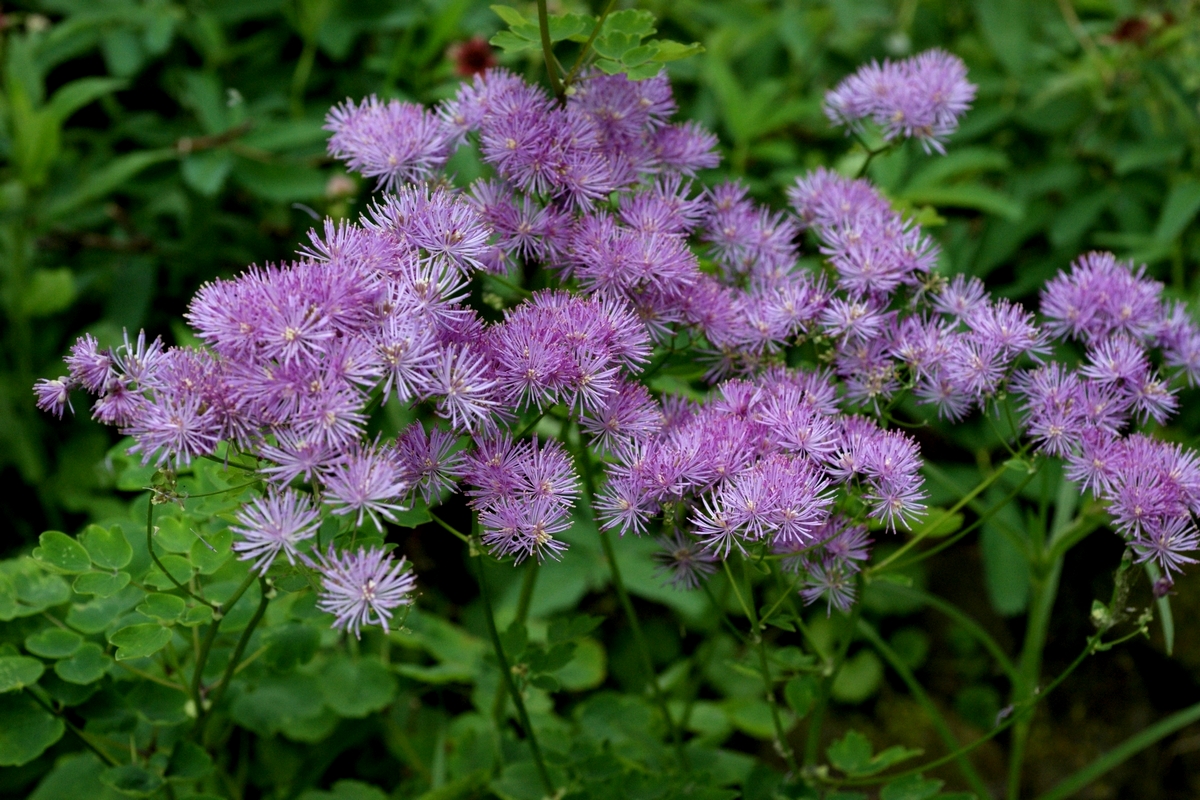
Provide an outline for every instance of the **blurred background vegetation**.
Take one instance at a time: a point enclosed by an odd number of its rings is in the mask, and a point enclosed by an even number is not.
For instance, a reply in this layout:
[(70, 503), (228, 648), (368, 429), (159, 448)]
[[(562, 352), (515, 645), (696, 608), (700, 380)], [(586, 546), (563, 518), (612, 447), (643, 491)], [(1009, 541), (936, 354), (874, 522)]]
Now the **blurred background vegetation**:
[[(503, 58), (482, 44), (501, 24), (483, 0), (43, 0), (4, 4), (0, 14), (0, 306), (0, 554), (27, 549), (47, 527), (71, 531), (90, 519), (123, 514), (129, 496), (116, 494), (114, 466), (104, 460), (114, 436), (80, 414), (60, 422), (34, 412), (31, 383), (61, 373), (61, 354), (74, 337), (89, 330), (107, 345), (140, 326), (172, 343), (189, 340), (180, 315), (199, 284), (254, 264), (288, 259), (317, 218), (358, 214), (372, 190), (325, 156), (323, 114), (335, 101), (370, 94), (431, 102), (452, 94), (462, 75), (493, 61), (537, 77), (540, 57)], [(1194, 302), (1198, 286), (1200, 183), (1200, 11), (1192, 0), (643, 0), (670, 38), (703, 43), (705, 54), (670, 66), (683, 117), (699, 120), (721, 134), (724, 162), (703, 181), (742, 178), (760, 199), (777, 202), (795, 176), (823, 163), (853, 170), (863, 157), (820, 111), (824, 91), (861, 63), (941, 45), (965, 58), (980, 96), (944, 158), (930, 159), (907, 147), (872, 162), (869, 174), (897, 204), (908, 207), (944, 243), (944, 270), (983, 276), (996, 293), (1033, 303), (1039, 285), (1084, 249), (1104, 248), (1145, 263), (1172, 296)], [(1183, 619), (1174, 659), (1157, 644), (1140, 644), (1081, 678), (1089, 687), (1057, 696), (1033, 748), (1033, 779), (1058, 777), (1163, 713), (1200, 699), (1200, 633), (1193, 624), (1200, 598), (1193, 575), (1181, 581), (1176, 614)], [(909, 651), (934, 693), (966, 724), (985, 729), (1000, 707), (1000, 694), (974, 673), (980, 658), (952, 628), (911, 616)], [(955, 550), (930, 566), (929, 586), (978, 614), (1006, 642), (1019, 640), (1024, 587), (1003, 580), (1005, 555), (984, 531), (979, 547)], [(1183, 735), (1151, 750), (1099, 784), (1095, 797), (1194, 797), (1200, 790), (1199, 738)], [(1086, 626), (1086, 607), (1120, 556), (1120, 542), (1094, 537), (1072, 556), (1047, 666), (1073, 654)], [(844, 717), (893, 739), (914, 726), (912, 702), (887, 692), (877, 674), (864, 698), (844, 697)], [(943, 453), (925, 443), (928, 456), (961, 462), (975, 428), (946, 431)], [(1196, 444), (1200, 410), (1185, 396), (1185, 411), (1169, 435)], [(599, 2), (560, 0), (550, 9), (599, 11)], [(1079, 707), (1107, 694), (1126, 700), (1113, 708)], [(980, 574), (979, 558), (989, 562), (987, 592), (966, 577)], [(949, 473), (972, 485), (969, 461)], [(665, 650), (674, 640), (663, 617)], [(910, 616), (916, 607), (879, 611)]]

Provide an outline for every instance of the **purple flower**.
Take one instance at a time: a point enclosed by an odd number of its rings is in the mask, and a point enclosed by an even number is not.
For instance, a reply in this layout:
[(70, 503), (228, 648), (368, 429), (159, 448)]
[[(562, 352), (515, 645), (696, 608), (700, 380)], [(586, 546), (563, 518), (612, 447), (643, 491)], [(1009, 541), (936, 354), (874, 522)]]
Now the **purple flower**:
[(327, 468), (322, 478), (327, 491), (324, 502), (334, 506), (333, 513), (337, 515), (355, 515), (355, 526), (362, 526), (365, 514), (381, 532), (383, 528), (380, 517), (395, 522), (395, 513), (408, 509), (398, 502), (409, 488), (395, 463), (377, 448), (359, 443), (340, 461)]
[(716, 557), (696, 541), (685, 536), (678, 528), (671, 536), (660, 537), (657, 541), (661, 549), (652, 554), (659, 565), (655, 572), (655, 576), (665, 576), (667, 580), (675, 589), (692, 590), (701, 586), (701, 582), (716, 571)]
[(462, 454), (454, 451), (457, 439), (454, 435), (435, 427), (427, 432), (422, 424), (414, 423), (398, 436), (392, 454), (402, 480), (412, 489), (419, 490), (426, 503), (432, 503), (445, 491), (454, 487), (456, 481), (455, 477), (463, 462)]
[(827, 615), (831, 614), (832, 608), (836, 606), (842, 612), (848, 611), (855, 601), (857, 592), (855, 577), (858, 570), (846, 561), (835, 561), (829, 564), (814, 564), (809, 567), (800, 594), (806, 604), (811, 604), (823, 598), (827, 603)]
[(348, 631), (360, 639), (362, 625), (380, 625), (387, 633), (395, 609), (411, 604), (416, 581), (414, 573), (407, 569), (407, 558), (394, 559), (384, 548), (362, 548), (354, 552), (336, 552), (331, 544), (327, 553), (318, 555), (317, 568), (321, 574), (322, 587), (317, 602), (317, 608), (335, 616), (333, 627)]
[(372, 95), (356, 105), (351, 99), (329, 111), (324, 128), (333, 133), (328, 146), (329, 153), (366, 177), (377, 177), (382, 188), (391, 191), (408, 182), (426, 179), (445, 163), (450, 154), (448, 138), (437, 117), (419, 105), (394, 100), (384, 103)]
[(113, 360), (108, 352), (100, 349), (97, 339), (92, 334), (84, 334), (72, 346), (65, 360), (73, 380), (89, 392), (98, 393), (102, 391), (113, 375)]
[(478, 519), (483, 530), (481, 541), (499, 556), (514, 556), (517, 564), (532, 555), (542, 562), (547, 556), (557, 559), (568, 545), (554, 537), (570, 528), (571, 520), (563, 505), (550, 497), (535, 496), (518, 500), (503, 499), (481, 511)]
[(496, 385), (491, 369), (483, 355), (464, 345), (459, 347), (448, 347), (439, 352), (435, 365), (424, 386), (425, 392), (438, 397), (438, 411), (457, 430), (468, 431), (480, 426), (486, 426), (491, 413), (498, 407), (493, 395)]
[(254, 561), (253, 569), (264, 575), (280, 552), (285, 554), (289, 562), (294, 565), (299, 554), (297, 544), (315, 536), (320, 525), (320, 516), (307, 499), (294, 491), (286, 489), (282, 491), (271, 490), (265, 497), (258, 498), (243, 507), (236, 516), (237, 525), (231, 526), (230, 530), (242, 537), (233, 543), (232, 548), (244, 560)]
[(1138, 563), (1155, 560), (1164, 572), (1181, 571), (1184, 564), (1197, 564), (1197, 559), (1184, 555), (1200, 550), (1200, 535), (1191, 519), (1175, 517), (1167, 520), (1162, 523), (1142, 532), (1141, 536), (1131, 542)]
[(159, 466), (172, 460), (177, 468), (189, 464), (193, 458), (214, 453), (220, 438), (219, 422), (211, 408), (205, 408), (200, 397), (193, 395), (176, 396), (161, 395), (153, 401), (143, 402), (137, 406), (137, 413), (122, 431), (136, 440), (129, 452), (142, 452), (144, 464), (153, 459)]
[(1122, 332), (1139, 339), (1152, 335), (1160, 325), (1163, 314), (1161, 300), (1162, 284), (1144, 277), (1144, 266), (1135, 270), (1129, 262), (1118, 262), (1110, 252), (1091, 252), (1079, 257), (1073, 264), (1069, 273), (1060, 273), (1046, 284), (1042, 292), (1041, 311), (1048, 320), (1047, 329), (1054, 336), (1065, 336), (1090, 342), (1102, 339), (1115, 332)]
[(69, 392), (73, 381), (69, 376), (62, 376), (56, 379), (39, 379), (35, 384), (34, 389), (37, 407), (41, 410), (50, 413), (61, 419), (64, 409), (70, 406)]
[(874, 62), (861, 68), (853, 75), (845, 79), (826, 96), (826, 114), (834, 124), (854, 125), (868, 117), (883, 128), (888, 141), (899, 137), (917, 138), (925, 149), (944, 153), (944, 140), (957, 129), (959, 117), (968, 109), (977, 88), (966, 80), (966, 68), (960, 58), (935, 48), (899, 62), (886, 61), (881, 65)]

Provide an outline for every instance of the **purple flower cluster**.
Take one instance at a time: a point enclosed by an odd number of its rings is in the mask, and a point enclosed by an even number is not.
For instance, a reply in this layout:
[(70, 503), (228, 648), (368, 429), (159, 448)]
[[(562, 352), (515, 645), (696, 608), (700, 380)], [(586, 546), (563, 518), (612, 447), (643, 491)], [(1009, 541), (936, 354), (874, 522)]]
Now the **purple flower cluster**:
[[(890, 530), (913, 521), (924, 510), (919, 454), (914, 440), (899, 431), (881, 429), (872, 419), (840, 412), (836, 389), (825, 374), (773, 368), (753, 379), (722, 382), (707, 403), (663, 402), (660, 429), (629, 438), (617, 445), (607, 484), (595, 501), (603, 529), (642, 533), (656, 516), (686, 513), (686, 521), (665, 545), (664, 559), (676, 585), (691, 586), (710, 569), (713, 560), (756, 550), (789, 554), (803, 553), (838, 541), (843, 528), (833, 511), (839, 498), (857, 498), (869, 517)], [(853, 573), (839, 565), (848, 578)]]
[(942, 50), (933, 49), (898, 62), (888, 60), (863, 66), (826, 95), (825, 112), (834, 124), (854, 126), (869, 118), (882, 129), (885, 139), (917, 138), (928, 153), (932, 149), (944, 154), (944, 140), (957, 129), (959, 117), (969, 109), (977, 88), (966, 80), (967, 69), (961, 59)]
[[(938, 276), (939, 247), (869, 184), (821, 168), (799, 179), (788, 195), (794, 214), (763, 208), (737, 183), (693, 189), (695, 172), (716, 165), (715, 138), (695, 125), (668, 122), (676, 106), (664, 75), (636, 83), (621, 76), (587, 75), (562, 104), (505, 70), (491, 69), (434, 109), (370, 98), (329, 112), (330, 152), (387, 190), (356, 224), (327, 222), (291, 264), (263, 266), (201, 287), (186, 315), (204, 347), (166, 347), (141, 335), (108, 349), (86, 335), (70, 350), (67, 375), (35, 386), (39, 406), (60, 416), (75, 388), (94, 394), (93, 417), (130, 435), (144, 460), (180, 469), (198, 457), (236, 452), (254, 458), (269, 489), (237, 514), (235, 551), (264, 574), (281, 555), (322, 575), (321, 606), (346, 630), (389, 623), (395, 609), (412, 601), (414, 574), (384, 549), (320, 550), (311, 544), (323, 518), (345, 532), (369, 525), (381, 533), (414, 503), (436, 504), (461, 487), (478, 518), (482, 542), (492, 553), (517, 561), (559, 557), (580, 491), (574, 457), (556, 440), (518, 433), (516, 421), (536, 414), (556, 431), (604, 474), (593, 508), (606, 531), (667, 532), (660, 568), (678, 587), (694, 588), (732, 553), (772, 554), (802, 573), (803, 599), (847, 609), (870, 548), (866, 525), (890, 531), (911, 526), (925, 508), (916, 441), (890, 426), (890, 409), (908, 393), (950, 420), (997, 408), (1013, 394), (1029, 439), (1041, 453), (1067, 459), (1069, 476), (1102, 497), (1137, 556), (1175, 572), (1200, 544), (1191, 516), (1200, 510), (1200, 474), (1194, 454), (1137, 433), (1136, 425), (1166, 420), (1177, 406), (1170, 375), (1200, 379), (1200, 332), (1183, 307), (1162, 302), (1161, 286), (1106, 254), (1089, 254), (1045, 288), (1041, 325), (1019, 304), (989, 297), (980, 280)], [(938, 151), (974, 94), (959, 61), (936, 50), (906, 61), (866, 67), (829, 95), (830, 114), (843, 123), (874, 117), (889, 137), (914, 136)], [(479, 274), (518, 274), (536, 267), (547, 285), (490, 322), (468, 303)], [(712, 391), (700, 401), (666, 391), (644, 375), (657, 346), (663, 360), (681, 348), (701, 355)], [(381, 403), (425, 404), (440, 421), (410, 424), (393, 442), (367, 437), (370, 416)], [(470, 141), (492, 173), (459, 190), (441, 175), (450, 156)], [(1079, 365), (1048, 360), (1052, 338), (1072, 340), (1086, 350)], [(798, 262), (805, 236), (824, 258), (816, 271)]]
[(466, 457), (461, 473), (467, 484), (472, 506), (478, 510), (483, 542), (497, 554), (514, 556), (518, 563), (531, 555), (541, 560), (547, 556), (556, 557), (567, 545), (554, 537), (571, 527), (570, 510), (579, 494), (578, 480), (570, 457), (558, 442), (540, 442), (536, 436), (529, 442), (515, 442), (507, 435), (496, 435), (477, 440), (477, 447)]

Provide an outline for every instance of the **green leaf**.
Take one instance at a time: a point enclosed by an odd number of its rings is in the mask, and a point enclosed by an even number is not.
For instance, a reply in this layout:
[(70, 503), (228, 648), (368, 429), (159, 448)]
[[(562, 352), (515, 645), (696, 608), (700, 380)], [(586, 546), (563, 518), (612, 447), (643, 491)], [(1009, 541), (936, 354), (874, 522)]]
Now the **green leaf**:
[[(70, 599), (71, 593), (70, 587), (60, 575), (48, 574), (35, 567), (29, 571), (23, 570), (10, 575), (17, 594), (17, 616), (30, 616), (51, 607), (59, 605)], [(37, 562), (30, 560), (24, 563), (34, 566)]]
[(324, 682), (311, 675), (292, 672), (282, 675), (268, 674), (252, 686), (238, 694), (232, 703), (231, 716), (235, 722), (261, 735), (272, 735), (284, 730), (292, 737), (297, 723), (317, 720), (321, 717), (324, 706), (323, 698)]
[(1160, 218), (1154, 232), (1154, 238), (1160, 242), (1172, 241), (1184, 231), (1200, 211), (1200, 182), (1188, 179), (1175, 184), (1172, 188), (1163, 204)]
[(233, 539), (233, 533), (228, 529), (224, 529), (203, 537), (195, 536), (188, 557), (193, 566), (203, 575), (211, 575), (227, 562), (231, 556), (231, 546)]
[(507, 53), (518, 53), (537, 50), (540, 46), (537, 42), (531, 39), (523, 38), (510, 31), (501, 31), (493, 36), (489, 41), (490, 44), (505, 51)]
[(182, 687), (174, 688), (153, 681), (140, 681), (135, 684), (133, 689), (126, 694), (126, 702), (142, 719), (153, 725), (177, 725), (190, 719), (186, 707), (189, 697)]
[(0, 621), (9, 621), (16, 617), (18, 612), (17, 591), (16, 587), (13, 582), (7, 575), (0, 573)]
[[(378, 788), (365, 782), (350, 779), (337, 781), (330, 791), (309, 790), (300, 795), (299, 800), (387, 800), (388, 795)], [(468, 795), (450, 794), (438, 795), (443, 800), (457, 800), (461, 797), (465, 800)], [(423, 800), (431, 795), (421, 795)], [(442, 788), (449, 788), (451, 784), (447, 784)]]
[(167, 767), (166, 776), (169, 780), (182, 780), (191, 781), (200, 780), (208, 776), (213, 768), (213, 760), (203, 748), (196, 744), (185, 739), (180, 741), (176, 744)]
[(831, 765), (851, 777), (860, 777), (875, 774), (897, 763), (921, 754), (921, 750), (893, 746), (876, 755), (872, 755), (873, 749), (868, 739), (858, 731), (851, 730), (840, 740), (836, 741), (827, 748), (826, 753)]
[(77, 294), (74, 276), (70, 268), (36, 269), (30, 278), (30, 282), (21, 300), (21, 305), (26, 315), (30, 317), (48, 316), (68, 308), (76, 298)]
[(634, 81), (645, 80), (653, 77), (661, 71), (662, 67), (657, 63), (652, 62), (632, 67), (627, 67), (626, 74), (629, 79)]
[(16, 691), (36, 683), (44, 671), (44, 666), (41, 661), (25, 656), (0, 656), (0, 693)]
[(698, 43), (685, 44), (671, 40), (655, 40), (656, 52), (652, 59), (661, 63), (685, 59), (703, 53), (705, 48)]
[(232, 155), (227, 149), (219, 148), (189, 155), (182, 160), (180, 165), (182, 178), (187, 185), (201, 195), (207, 197), (215, 197), (221, 190), (233, 166), (234, 160)]
[(112, 574), (96, 572), (85, 573), (76, 578), (73, 585), (73, 590), (79, 594), (91, 594), (102, 598), (114, 595), (130, 583), (131, 577), (127, 572), (121, 571)]
[(602, 33), (620, 33), (643, 38), (656, 32), (654, 14), (648, 11), (631, 9), (627, 9), (609, 14), (602, 29)]
[(600, 59), (593, 64), (603, 72), (610, 75), (622, 74), (626, 71), (626, 67), (622, 63), (608, 59)]
[(320, 643), (320, 634), (313, 626), (296, 622), (292, 622), (270, 628), (264, 636), (267, 649), (263, 657), (265, 663), (280, 672), (287, 672), (297, 666), (308, 663), (315, 655)]
[(933, 779), (925, 779), (918, 774), (905, 776), (889, 783), (882, 788), (880, 795), (880, 800), (927, 800), (937, 795), (944, 784), (944, 781)]
[(577, 641), (574, 656), (569, 663), (554, 672), (554, 676), (565, 690), (582, 691), (595, 688), (601, 685), (606, 677), (607, 663), (606, 652), (599, 642), (589, 637)]
[(57, 90), (47, 103), (47, 109), (60, 125), (68, 119), (75, 111), (108, 94), (126, 88), (127, 82), (122, 79), (95, 77), (88, 77), (75, 80), (65, 84)]
[(106, 769), (100, 776), (101, 783), (127, 796), (138, 798), (144, 798), (152, 796), (164, 786), (165, 782), (162, 777), (140, 766), (133, 764), (127, 764)]
[(99, 633), (105, 630), (122, 614), (135, 606), (144, 599), (145, 594), (139, 587), (128, 586), (109, 597), (98, 598), (83, 604), (73, 604), (65, 618), (68, 625), (86, 635)]
[(395, 696), (397, 688), (396, 679), (383, 664), (377, 660), (366, 658), (355, 660), (341, 655), (330, 660), (322, 671), (321, 687), (326, 704), (342, 717), (360, 718), (383, 708), (390, 703)]
[(587, 15), (571, 13), (559, 15), (549, 15), (548, 20), (548, 26), (551, 42), (557, 42), (572, 39), (584, 40), (594, 26), (596, 21), (594, 17)]
[(505, 23), (511, 27), (529, 26), (533, 24), (523, 16), (520, 12), (513, 8), (508, 6), (498, 4), (490, 5), (491, 10), (499, 16)]
[(916, 205), (928, 204), (937, 207), (952, 207), (972, 209), (991, 214), (1010, 220), (1020, 220), (1024, 215), (1023, 205), (1002, 192), (977, 184), (963, 184), (950, 186), (935, 186), (907, 189), (900, 193), (897, 198)]
[(150, 594), (135, 610), (147, 616), (168, 623), (174, 622), (179, 619), (186, 609), (187, 605), (183, 598), (173, 595), (158, 593)]
[(547, 674), (538, 674), (530, 679), (530, 683), (537, 688), (550, 693), (559, 691), (560, 685), (557, 679), (551, 675)]
[(118, 630), (108, 635), (108, 641), (118, 648), (115, 658), (119, 661), (141, 658), (151, 655), (165, 647), (172, 637), (171, 629), (155, 623), (139, 623)]
[(528, 641), (528, 635), (526, 625), (515, 619), (501, 635), (501, 642), (504, 652), (512, 659), (519, 657), (526, 649)]
[(208, 623), (213, 618), (213, 610), (209, 606), (203, 605), (197, 605), (187, 609), (178, 622), (185, 627), (193, 627), (202, 624)]
[(422, 498), (416, 498), (411, 501), (408, 510), (394, 513), (395, 523), (398, 527), (415, 528), (432, 520), (428, 506)]
[[(1030, 564), (1028, 558), (1004, 533), (998, 525), (990, 523), (984, 525), (980, 538), (980, 549), (984, 571), (984, 582), (988, 597), (994, 610), (1003, 616), (1011, 616), (1025, 612), (1028, 603), (1030, 587)], [(1011, 510), (1010, 506), (1001, 511), (997, 516)]]
[(76, 541), (62, 532), (48, 531), (41, 534), (39, 538), (39, 547), (34, 549), (32, 555), (39, 563), (53, 571), (68, 574), (76, 574), (91, 571), (91, 560), (85, 548)]
[(54, 659), (69, 657), (79, 650), (83, 643), (83, 639), (78, 633), (58, 627), (49, 627), (27, 637), (24, 643), (26, 650), (38, 656)]
[(604, 622), (604, 618), (585, 614), (565, 619), (554, 620), (549, 626), (547, 634), (547, 644), (552, 645), (575, 640), (588, 635)]
[(658, 48), (652, 43), (635, 47), (623, 53), (620, 60), (628, 67), (635, 67), (644, 64), (652, 59), (656, 53)]
[(54, 671), (57, 676), (68, 683), (83, 685), (91, 684), (101, 679), (112, 666), (112, 660), (97, 643), (86, 642), (76, 653), (69, 658), (57, 662), (54, 667)]
[(309, 200), (324, 197), (327, 180), (326, 174), (318, 169), (301, 163), (278, 161), (269, 164), (238, 157), (233, 174), (234, 180), (253, 195), (276, 202), (288, 202)]
[(621, 61), (626, 53), (640, 46), (640, 37), (635, 35), (617, 32), (609, 32), (597, 37), (593, 44), (593, 49), (600, 55), (615, 61)]
[(132, 549), (122, 529), (118, 525), (107, 528), (94, 524), (88, 526), (80, 536), (80, 541), (89, 554), (92, 562), (103, 569), (118, 570), (125, 568), (132, 559)]
[[(750, 736), (765, 741), (772, 741), (775, 737), (775, 732), (770, 705), (764, 700), (757, 697), (726, 700), (723, 704), (731, 722), (737, 729)], [(785, 710), (781, 710), (782, 722), (785, 732), (795, 725), (797, 719)]]
[[(193, 567), (187, 559), (177, 555), (167, 554), (159, 557), (159, 561), (175, 579), (179, 584), (185, 584), (191, 579), (193, 572)], [(170, 590), (177, 587), (156, 565), (146, 576), (143, 580), (144, 583), (154, 588), (162, 590)]]
[(950, 151), (946, 156), (928, 160), (922, 168), (908, 182), (906, 189), (914, 190), (938, 187), (954, 179), (982, 172), (1002, 172), (1009, 169), (1010, 161), (1006, 154), (999, 150), (981, 147), (968, 147)]
[(910, 626), (898, 630), (891, 636), (890, 645), (902, 662), (911, 669), (915, 670), (920, 668), (925, 663), (930, 647), (930, 638), (924, 631), (917, 627)]
[(53, 220), (66, 215), (80, 206), (109, 194), (142, 171), (153, 165), (172, 160), (176, 157), (176, 151), (170, 147), (162, 149), (134, 152), (111, 159), (101, 168), (87, 177), (70, 193), (53, 198), (46, 205), (44, 215), (47, 220)]
[(872, 650), (861, 650), (845, 661), (835, 677), (832, 689), (832, 696), (841, 702), (853, 704), (862, 702), (874, 695), (881, 685), (883, 676), (883, 664)]
[(33, 760), (61, 738), (66, 729), (63, 722), (46, 711), (24, 695), (9, 694), (0, 696), (0, 766), (20, 766)]
[(812, 710), (819, 692), (819, 683), (816, 677), (812, 675), (803, 675), (791, 679), (785, 686), (784, 693), (786, 701), (798, 718), (803, 718)]

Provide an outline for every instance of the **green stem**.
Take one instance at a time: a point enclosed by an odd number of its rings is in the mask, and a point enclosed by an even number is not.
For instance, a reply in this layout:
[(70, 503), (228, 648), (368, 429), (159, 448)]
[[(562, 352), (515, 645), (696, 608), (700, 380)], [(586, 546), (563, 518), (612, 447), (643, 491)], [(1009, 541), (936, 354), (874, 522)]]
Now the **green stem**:
[(549, 20), (546, 0), (537, 0), (537, 6), (541, 43), (549, 80), (553, 92), (556, 98), (561, 101), (564, 97), (564, 88), (558, 73), (558, 65), (553, 53), (552, 44), (549, 31)]
[(598, 19), (575, 61), (564, 80), (564, 86), (570, 86), (583, 64), (587, 55), (600, 32), (606, 19), (616, 4), (616, 0), (609, 1)]
[(119, 766), (120, 762), (97, 746), (86, 733), (65, 718), (63, 714), (55, 709), (28, 686), (23, 690), (42, 708), (57, 718), (90, 750), (110, 766)]
[(1017, 485), (1005, 498), (994, 504), (978, 515), (976, 520), (970, 525), (934, 546), (897, 565), (896, 569), (903, 569), (933, 556), (956, 543), (984, 524), (1019, 495), (1022, 490), (1034, 479), (1040, 470), (1043, 462), (1039, 462), (1038, 467)]
[(227, 690), (232, 678), (236, 674), (237, 668), (252, 635), (265, 613), (271, 596), (271, 588), (267, 579), (259, 577), (261, 594), (260, 602), (254, 614), (239, 639), (214, 694), (212, 702), (204, 709), (198, 712), (197, 727), (203, 742), (205, 731), (205, 723), (209, 713), (220, 704)]
[(537, 416), (524, 426), (517, 432), (513, 434), (513, 441), (518, 440), (522, 438), (536, 427), (539, 422), (544, 418), (547, 412), (542, 410)]
[(611, 541), (609, 532), (600, 531), (599, 536), (611, 572), (613, 585), (632, 631), (637, 649), (652, 692), (653, 698), (668, 727), (681, 765), (686, 771), (691, 769), (683, 749), (681, 734), (671, 715), (657, 677), (651, 656), (633, 604), (624, 584)]
[[(599, 538), (611, 573), (612, 583), (631, 629), (652, 693), (653, 698), (668, 727), (679, 761), (685, 771), (690, 771), (690, 765), (685, 753), (681, 734), (670, 713), (665, 697), (659, 684), (653, 662), (633, 604), (625, 586), (609, 533), (600, 529)], [(585, 497), (590, 515), (595, 519), (592, 512), (595, 484), (589, 451), (582, 445), (582, 435), (577, 455), (584, 481)]]
[(730, 619), (724, 608), (713, 593), (711, 587), (704, 581), (701, 585), (715, 610), (719, 616), (722, 622), (727, 628), (736, 638), (744, 643), (749, 643), (747, 639), (736, 627)]
[(532, 292), (514, 283), (503, 276), (491, 273), (486, 273), (488, 278), (518, 294), (527, 299), (532, 296)]
[(209, 626), (198, 653), (191, 685), (191, 693), (196, 706), (197, 726), (194, 730), (198, 733), (200, 721), (204, 718), (205, 714), (202, 692), (203, 675), (206, 664), (221, 623), (225, 615), (238, 601), (258, 576), (252, 569), (245, 579), (237, 588), (226, 602), (213, 605), (213, 620)]
[[(819, 689), (818, 698), (811, 713), (805, 746), (804, 767), (815, 767), (818, 757), (824, 717), (831, 695), (833, 684), (845, 660), (861, 615), (862, 605), (861, 601), (854, 604), (844, 638), (840, 643), (838, 651), (828, 673), (824, 678)], [(860, 578), (857, 595), (861, 597), (861, 580)]]
[(1102, 755), (1090, 764), (1059, 783), (1049, 791), (1039, 796), (1038, 800), (1065, 800), (1107, 772), (1113, 769), (1138, 752), (1186, 726), (1200, 720), (1200, 704), (1196, 704), (1175, 713), (1136, 734)]
[(516, 621), (524, 625), (528, 615), (539, 571), (540, 562), (536, 559), (530, 559), (529, 565), (526, 569), (519, 597), (516, 613)]
[(471, 540), (465, 535), (430, 511), (429, 513), (432, 520), (441, 527), (464, 542), (464, 543), (471, 544)]
[[(872, 645), (899, 676), (906, 685), (916, 701), (924, 710), (949, 752), (956, 752), (960, 747), (959, 743), (941, 713), (908, 667), (870, 624), (860, 618), (856, 628)], [(986, 784), (964, 754), (957, 756), (955, 760), (964, 778), (980, 798), (987, 798), (991, 796)]]
[(1009, 728), (1016, 722), (1016, 712), (1045, 698), (1053, 691), (1090, 655), (1095, 651), (1100, 639), (1098, 635), (1089, 638), (1083, 650), (1067, 668), (1041, 692), (1028, 700), (1014, 707), (1014, 714), (987, 733), (952, 752), (940, 758), (897, 773), (880, 776), (831, 782), (841, 786), (866, 786), (890, 782), (901, 778), (926, 772), (956, 760), (959, 756), (972, 751)]
[(894, 584), (888, 589), (917, 598), (949, 617), (979, 641), (995, 660), (1011, 683), (1015, 684), (1018, 680), (1016, 667), (998, 643), (982, 626), (954, 605), (930, 593), (914, 587), (909, 587), (898, 584)]
[[(984, 479), (950, 508), (945, 511), (933, 522), (926, 525), (907, 542), (880, 563), (872, 566), (865, 570), (865, 574), (874, 574), (882, 570), (906, 552), (914, 547), (947, 520), (977, 497), (1000, 478), (1006, 470), (1003, 464)], [(1017, 455), (1023, 455), (1028, 445), (1021, 448)]]
[(148, 503), (146, 528), (147, 546), (149, 554), (153, 562), (175, 587), (194, 600), (215, 610), (217, 606), (193, 593), (190, 589), (178, 581), (167, 569), (156, 554), (154, 549), (153, 538), (154, 527), (153, 522), (155, 504), (152, 496)]
[[(756, 613), (752, 586), (749, 574), (749, 562), (743, 559), (743, 573), (747, 586), (747, 591), (750, 595), (749, 611), (748, 616), (752, 625), (753, 634), (752, 638), (758, 652), (760, 673), (762, 678), (776, 738), (775, 746), (777, 751), (784, 759), (793, 775), (798, 771), (794, 750), (788, 742), (783, 727), (776, 696), (774, 682), (771, 676), (762, 627)], [(727, 560), (724, 562), (728, 571)]]
[[(523, 625), (527, 618), (538, 573), (539, 561), (531, 558), (524, 574), (516, 612), (516, 616), (514, 621)], [(493, 707), (493, 718), (498, 722), (504, 718), (507, 697), (506, 687), (502, 684), (497, 691)]]
[[(1043, 544), (1031, 561), (1031, 592), (1026, 634), (1018, 664), (1018, 679), (1013, 688), (1012, 698), (1014, 703), (1024, 701), (1034, 694), (1040, 672), (1050, 618), (1062, 571), (1063, 554), (1047, 556), (1047, 549)], [(1006, 795), (1009, 800), (1020, 800), (1022, 764), (1034, 715), (1032, 707), (1029, 712), (1017, 715), (1010, 746)], [(1078, 500), (1078, 490), (1068, 481), (1062, 479), (1055, 505), (1054, 523), (1050, 539), (1052, 553), (1054, 544), (1062, 539), (1063, 533), (1075, 524), (1068, 522), (1073, 514)]]
[(315, 61), (317, 43), (315, 37), (305, 38), (304, 47), (293, 71), (290, 96), (290, 111), (293, 118), (299, 118), (303, 116), (303, 102), (305, 89)]
[[(1044, 646), (1049, 627), (1049, 619), (1056, 595), (1062, 568), (1061, 557), (1043, 574), (1033, 576), (1026, 634), (1018, 667), (1018, 680), (1014, 686), (1012, 695), (1014, 702), (1028, 699), (1034, 693), (1041, 666)], [(1021, 714), (1016, 721), (1011, 743), (1009, 757), (1007, 796), (1009, 800), (1019, 800), (1021, 770), (1033, 718), (1034, 709), (1030, 708), (1029, 712)]]
[(472, 556), (476, 563), (481, 598), (484, 604), (486, 625), (502, 676), (503, 683), (514, 702), (520, 722), (530, 746), (540, 779), (548, 795), (553, 796), (557, 793), (550, 778), (533, 728), (530, 722), (523, 698), (514, 685), (511, 667), (505, 655), (495, 622), (494, 613), (486, 581), (482, 553)]

